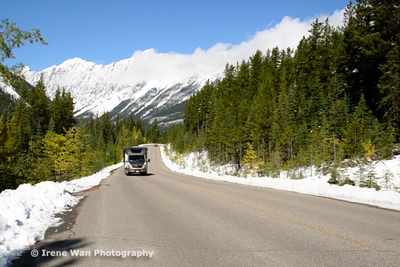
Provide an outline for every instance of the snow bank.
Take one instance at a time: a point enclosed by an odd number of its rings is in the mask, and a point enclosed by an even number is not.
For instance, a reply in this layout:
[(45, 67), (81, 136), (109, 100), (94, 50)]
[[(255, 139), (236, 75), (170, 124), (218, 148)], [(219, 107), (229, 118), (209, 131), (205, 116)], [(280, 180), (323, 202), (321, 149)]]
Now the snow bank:
[[(67, 211), (79, 202), (79, 197), (72, 196), (71, 193), (88, 189), (99, 184), (101, 180), (109, 176), (111, 171), (122, 166), (122, 162), (104, 169), (96, 174), (67, 182), (58, 183), (52, 182), (44, 182), (34, 185), (24, 184), (13, 190), (5, 190), (0, 195), (0, 266), (10, 265), (12, 260), (18, 257), (25, 248), (44, 238), (44, 234), (49, 227), (56, 226), (62, 222), (54, 216), (58, 213)], [(326, 182), (330, 177), (315, 173), (315, 169), (301, 169), (304, 179), (297, 180), (289, 179), (287, 173), (281, 172), (279, 178), (249, 176), (245, 178), (229, 175), (232, 169), (231, 165), (214, 168), (208, 163), (206, 154), (192, 154), (181, 156), (173, 162), (166, 155), (164, 146), (160, 146), (163, 161), (171, 170), (193, 176), (254, 186), (271, 188), (339, 199), (381, 207), (400, 211), (400, 193), (396, 192), (400, 187), (400, 156), (391, 160), (379, 162), (373, 166), (377, 177), (382, 177), (389, 169), (391, 174), (389, 181), (380, 181), (383, 190), (379, 191), (372, 189), (346, 185), (342, 186), (331, 185)], [(357, 183), (359, 168), (349, 168), (342, 171), (351, 179)]]
[(110, 172), (123, 165), (121, 163), (106, 168), (93, 175), (74, 180), (67, 182), (57, 183), (48, 181), (39, 183), (34, 185), (27, 184), (23, 184), (14, 190), (6, 190), (0, 193), (0, 266), (5, 266), (10, 265), (11, 261), (19, 256), (26, 247), (35, 243), (43, 239), (46, 231), (49, 227), (56, 226), (61, 223), (59, 219), (54, 216), (58, 213), (67, 211), (79, 202), (80, 197), (72, 196), (71, 193), (81, 191), (90, 188), (99, 184), (101, 180), (109, 176)]

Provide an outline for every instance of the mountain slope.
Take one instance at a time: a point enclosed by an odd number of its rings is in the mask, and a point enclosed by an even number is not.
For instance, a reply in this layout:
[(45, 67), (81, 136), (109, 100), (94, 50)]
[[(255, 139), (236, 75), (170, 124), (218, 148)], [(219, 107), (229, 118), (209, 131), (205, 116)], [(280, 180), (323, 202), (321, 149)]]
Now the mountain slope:
[(12, 108), (20, 97), (19, 93), (22, 86), (29, 88), (31, 86), (22, 79), (17, 78), (13, 80), (13, 85), (4, 82), (3, 78), (0, 77), (0, 114), (2, 114), (4, 110), (8, 108)]
[(222, 73), (208, 73), (195, 77), (180, 78), (171, 82), (162, 82), (155, 80), (144, 80), (136, 75), (137, 66), (129, 59), (106, 65), (97, 64), (77, 58), (65, 61), (61, 65), (51, 67), (39, 72), (30, 71), (28, 67), (24, 69), (23, 73), (28, 83), (35, 85), (42, 75), (46, 87), (48, 96), (53, 99), (57, 88), (64, 88), (71, 93), (75, 101), (75, 111), (77, 116), (87, 116), (90, 112), (101, 115), (105, 112), (109, 112), (111, 116), (133, 114), (148, 122), (157, 119), (160, 124), (168, 124), (182, 119), (184, 103), (189, 97), (203, 86), (207, 80), (214, 81), (222, 77)]
[(2, 114), (4, 110), (8, 108), (11, 104), (11, 106), (15, 104), (19, 96), (11, 87), (4, 84), (0, 82), (0, 114)]

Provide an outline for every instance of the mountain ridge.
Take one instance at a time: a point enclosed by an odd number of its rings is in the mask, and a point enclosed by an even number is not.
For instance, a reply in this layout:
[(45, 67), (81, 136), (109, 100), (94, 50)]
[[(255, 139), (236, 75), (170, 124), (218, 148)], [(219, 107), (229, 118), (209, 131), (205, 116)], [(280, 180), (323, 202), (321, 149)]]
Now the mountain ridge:
[(169, 81), (149, 80), (141, 77), (136, 71), (138, 67), (134, 63), (134, 58), (126, 59), (106, 65), (97, 64), (78, 58), (73, 58), (65, 61), (59, 65), (50, 67), (38, 72), (32, 71), (26, 66), (22, 72), (27, 82), (34, 86), (42, 76), (49, 98), (53, 98), (58, 88), (63, 88), (71, 94), (75, 102), (75, 114), (84, 118), (92, 113), (101, 115), (106, 112), (110, 113), (112, 118), (118, 114), (123, 116), (132, 114), (140, 117), (146, 122), (150, 122), (156, 118), (160, 124), (168, 124), (183, 120), (184, 102), (194, 93), (201, 89), (207, 81), (214, 82), (222, 77), (222, 72), (205, 73), (198, 76), (178, 77)]

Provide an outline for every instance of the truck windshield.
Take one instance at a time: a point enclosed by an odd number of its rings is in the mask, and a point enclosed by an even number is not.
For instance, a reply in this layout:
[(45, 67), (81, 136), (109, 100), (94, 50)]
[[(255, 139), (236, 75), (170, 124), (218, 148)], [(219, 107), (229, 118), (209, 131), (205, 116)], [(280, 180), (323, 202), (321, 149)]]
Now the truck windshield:
[(144, 155), (130, 155), (129, 158), (129, 162), (138, 163), (144, 163), (145, 161)]

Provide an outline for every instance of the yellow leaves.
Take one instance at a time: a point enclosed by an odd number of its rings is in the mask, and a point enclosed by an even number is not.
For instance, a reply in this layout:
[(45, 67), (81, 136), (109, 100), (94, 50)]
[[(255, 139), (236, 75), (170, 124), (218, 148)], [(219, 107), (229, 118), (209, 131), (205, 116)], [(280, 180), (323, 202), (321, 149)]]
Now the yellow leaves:
[(184, 169), (186, 167), (185, 156), (185, 155), (177, 151), (173, 151), (169, 146), (164, 146), (164, 151), (167, 157), (173, 162), (179, 165), (181, 169)]
[(179, 165), (181, 169), (184, 169), (186, 165), (185, 159), (184, 155), (178, 152), (177, 151), (174, 158), (174, 162), (175, 162)]
[(134, 144), (138, 144), (139, 139), (142, 138), (142, 133), (140, 129), (136, 129), (136, 126), (134, 126), (132, 132), (133, 140)]
[(247, 165), (253, 167), (254, 165), (255, 160), (257, 159), (257, 155), (256, 155), (252, 145), (253, 144), (247, 143), (248, 148), (245, 152), (244, 159), (243, 157), (243, 162)]
[(247, 147), (248, 147), (245, 152), (245, 154), (243, 158), (243, 162), (245, 166), (249, 168), (250, 171), (255, 171), (255, 172), (259, 171), (262, 167), (263, 165), (263, 161), (259, 159), (254, 149), (253, 148), (252, 144), (248, 143), (247, 142)]
[(364, 157), (368, 159), (372, 159), (370, 158), (374, 155), (375, 151), (375, 145), (373, 145), (370, 139), (368, 140), (367, 141), (362, 143), (365, 150), (365, 152)]
[(122, 127), (122, 141), (124, 146), (129, 143), (129, 139), (130, 139), (129, 135), (129, 131), (125, 124), (123, 124)]

